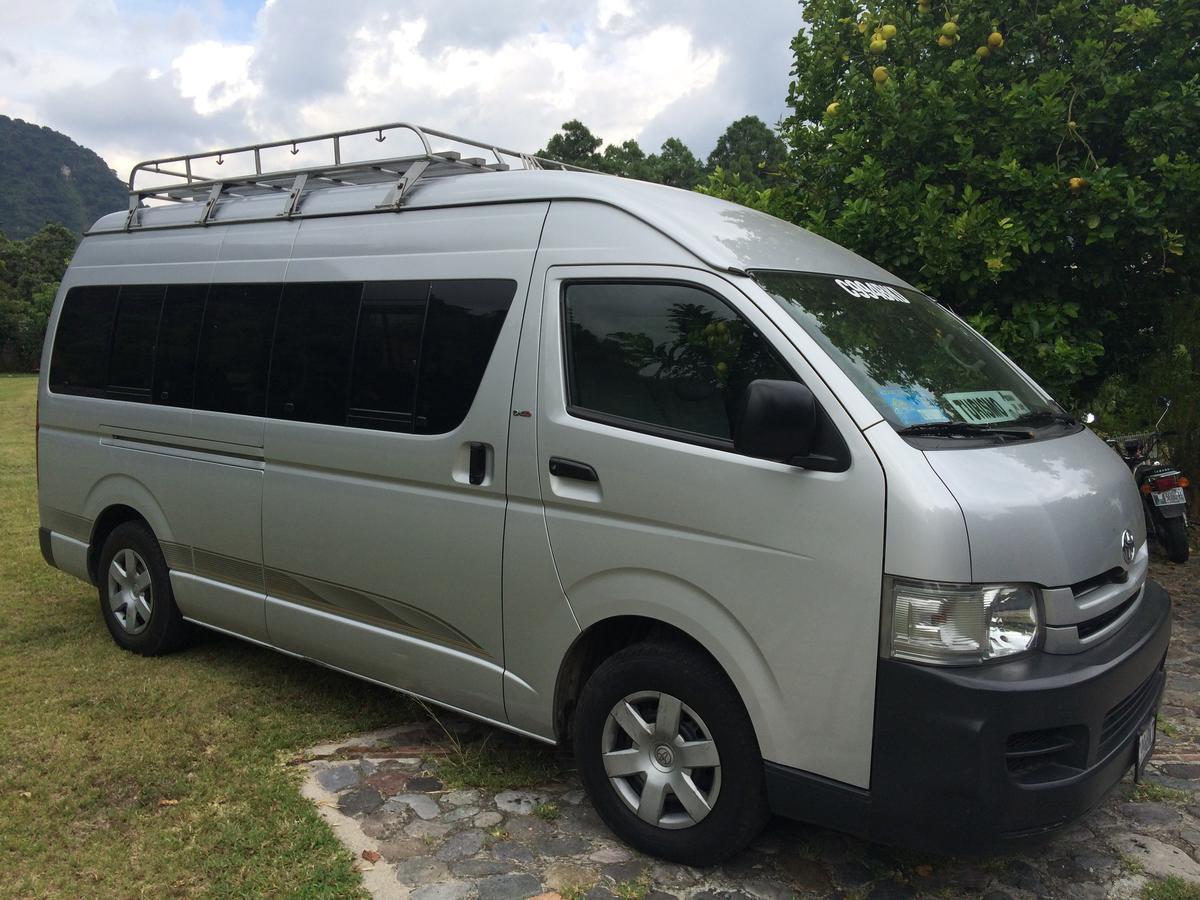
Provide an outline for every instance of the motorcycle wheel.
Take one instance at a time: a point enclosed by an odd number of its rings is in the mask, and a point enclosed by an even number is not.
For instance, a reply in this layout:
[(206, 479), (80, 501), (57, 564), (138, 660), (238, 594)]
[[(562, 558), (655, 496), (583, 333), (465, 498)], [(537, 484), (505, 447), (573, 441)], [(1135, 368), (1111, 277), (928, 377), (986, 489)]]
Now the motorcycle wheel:
[(1189, 557), (1189, 549), (1187, 531), (1183, 518), (1172, 518), (1162, 522), (1160, 532), (1162, 543), (1168, 557), (1174, 563), (1186, 563)]

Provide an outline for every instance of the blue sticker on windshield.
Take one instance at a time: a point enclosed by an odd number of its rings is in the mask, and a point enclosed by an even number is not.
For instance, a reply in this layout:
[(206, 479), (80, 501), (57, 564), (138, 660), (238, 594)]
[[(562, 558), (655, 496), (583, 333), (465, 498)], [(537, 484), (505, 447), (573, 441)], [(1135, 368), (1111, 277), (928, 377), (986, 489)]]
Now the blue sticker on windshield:
[(911, 386), (907, 387), (880, 387), (876, 389), (877, 394), (886, 402), (900, 420), (904, 426), (935, 422), (945, 422), (950, 420), (940, 407), (932, 393), (922, 387)]

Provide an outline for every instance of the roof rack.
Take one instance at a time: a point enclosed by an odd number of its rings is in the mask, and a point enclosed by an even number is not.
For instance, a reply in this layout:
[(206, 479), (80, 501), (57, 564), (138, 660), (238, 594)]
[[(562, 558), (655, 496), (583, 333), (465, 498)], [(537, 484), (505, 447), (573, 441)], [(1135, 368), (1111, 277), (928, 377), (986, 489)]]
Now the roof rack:
[[(391, 189), (376, 209), (399, 210), (412, 187), (420, 180), (459, 174), (509, 170), (509, 159), (525, 170), (550, 168), (584, 172), (595, 171), (408, 123), (398, 122), (144, 161), (135, 164), (129, 176), (129, 206), (124, 231), (140, 227), (140, 212), (149, 200), (183, 203), (205, 201), (195, 225), (209, 225), (222, 198), (278, 195), (282, 204), (277, 216), (287, 218), (302, 216), (302, 202), (307, 190), (318, 187), (392, 183)], [(380, 144), (397, 132), (408, 132), (420, 142), (420, 153), (386, 158), (347, 161), (343, 158), (344, 140), (370, 134)], [(303, 151), (318, 153), (333, 161), (311, 166), (264, 170), (264, 156), (277, 156), (280, 150), (295, 156)], [(464, 158), (456, 149), (434, 151), (431, 137), (483, 151), (496, 161), (481, 157)], [(148, 187), (138, 187), (139, 175), (145, 180), (155, 174), (171, 180)], [(214, 176), (212, 167), (231, 166), (228, 175)], [(242, 162), (241, 171), (233, 171)]]

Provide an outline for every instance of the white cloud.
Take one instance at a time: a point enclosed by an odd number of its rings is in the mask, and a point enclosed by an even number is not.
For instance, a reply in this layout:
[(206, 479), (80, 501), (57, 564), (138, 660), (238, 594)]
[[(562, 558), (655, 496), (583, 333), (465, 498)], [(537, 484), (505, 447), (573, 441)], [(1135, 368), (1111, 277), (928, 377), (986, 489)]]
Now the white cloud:
[[(715, 0), (671, 4), (653, 0), (530, 0), (510, 7), (467, 0), (340, 0), (333, 15), (328, 0), (268, 0), (251, 19), (221, 5), (234, 0), (137, 1), (123, 0), (50, 0), (37, 4), (0, 4), (0, 111), (52, 126), (99, 152), (121, 172), (136, 159), (400, 119), (534, 151), (568, 118), (579, 118), (610, 143), (636, 137), (649, 152), (669, 136), (680, 136), (703, 158), (727, 123), (751, 112), (772, 123), (784, 112), (790, 37), (799, 26), (799, 8), (786, 0), (765, 0), (735, 16)], [(231, 21), (245, 22), (241, 34), (222, 33)]]
[(261, 92), (260, 86), (250, 79), (250, 64), (256, 48), (251, 44), (226, 44), (211, 39), (187, 46), (171, 63), (180, 95), (184, 98), (192, 101), (192, 107), (199, 115), (208, 115), (241, 102), (252, 100)]

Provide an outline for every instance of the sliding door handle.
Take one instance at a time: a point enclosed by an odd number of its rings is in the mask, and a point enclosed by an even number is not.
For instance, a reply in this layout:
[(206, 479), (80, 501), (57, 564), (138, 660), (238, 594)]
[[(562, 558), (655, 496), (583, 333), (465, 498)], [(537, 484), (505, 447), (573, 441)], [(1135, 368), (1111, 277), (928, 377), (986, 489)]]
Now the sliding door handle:
[(481, 485), (485, 478), (487, 470), (487, 455), (488, 445), (481, 442), (470, 442), (468, 480), (471, 485)]
[(549, 461), (549, 471), (551, 475), (564, 478), (568, 478), (590, 482), (599, 482), (599, 478), (595, 469), (588, 464), (559, 457), (551, 457)]

